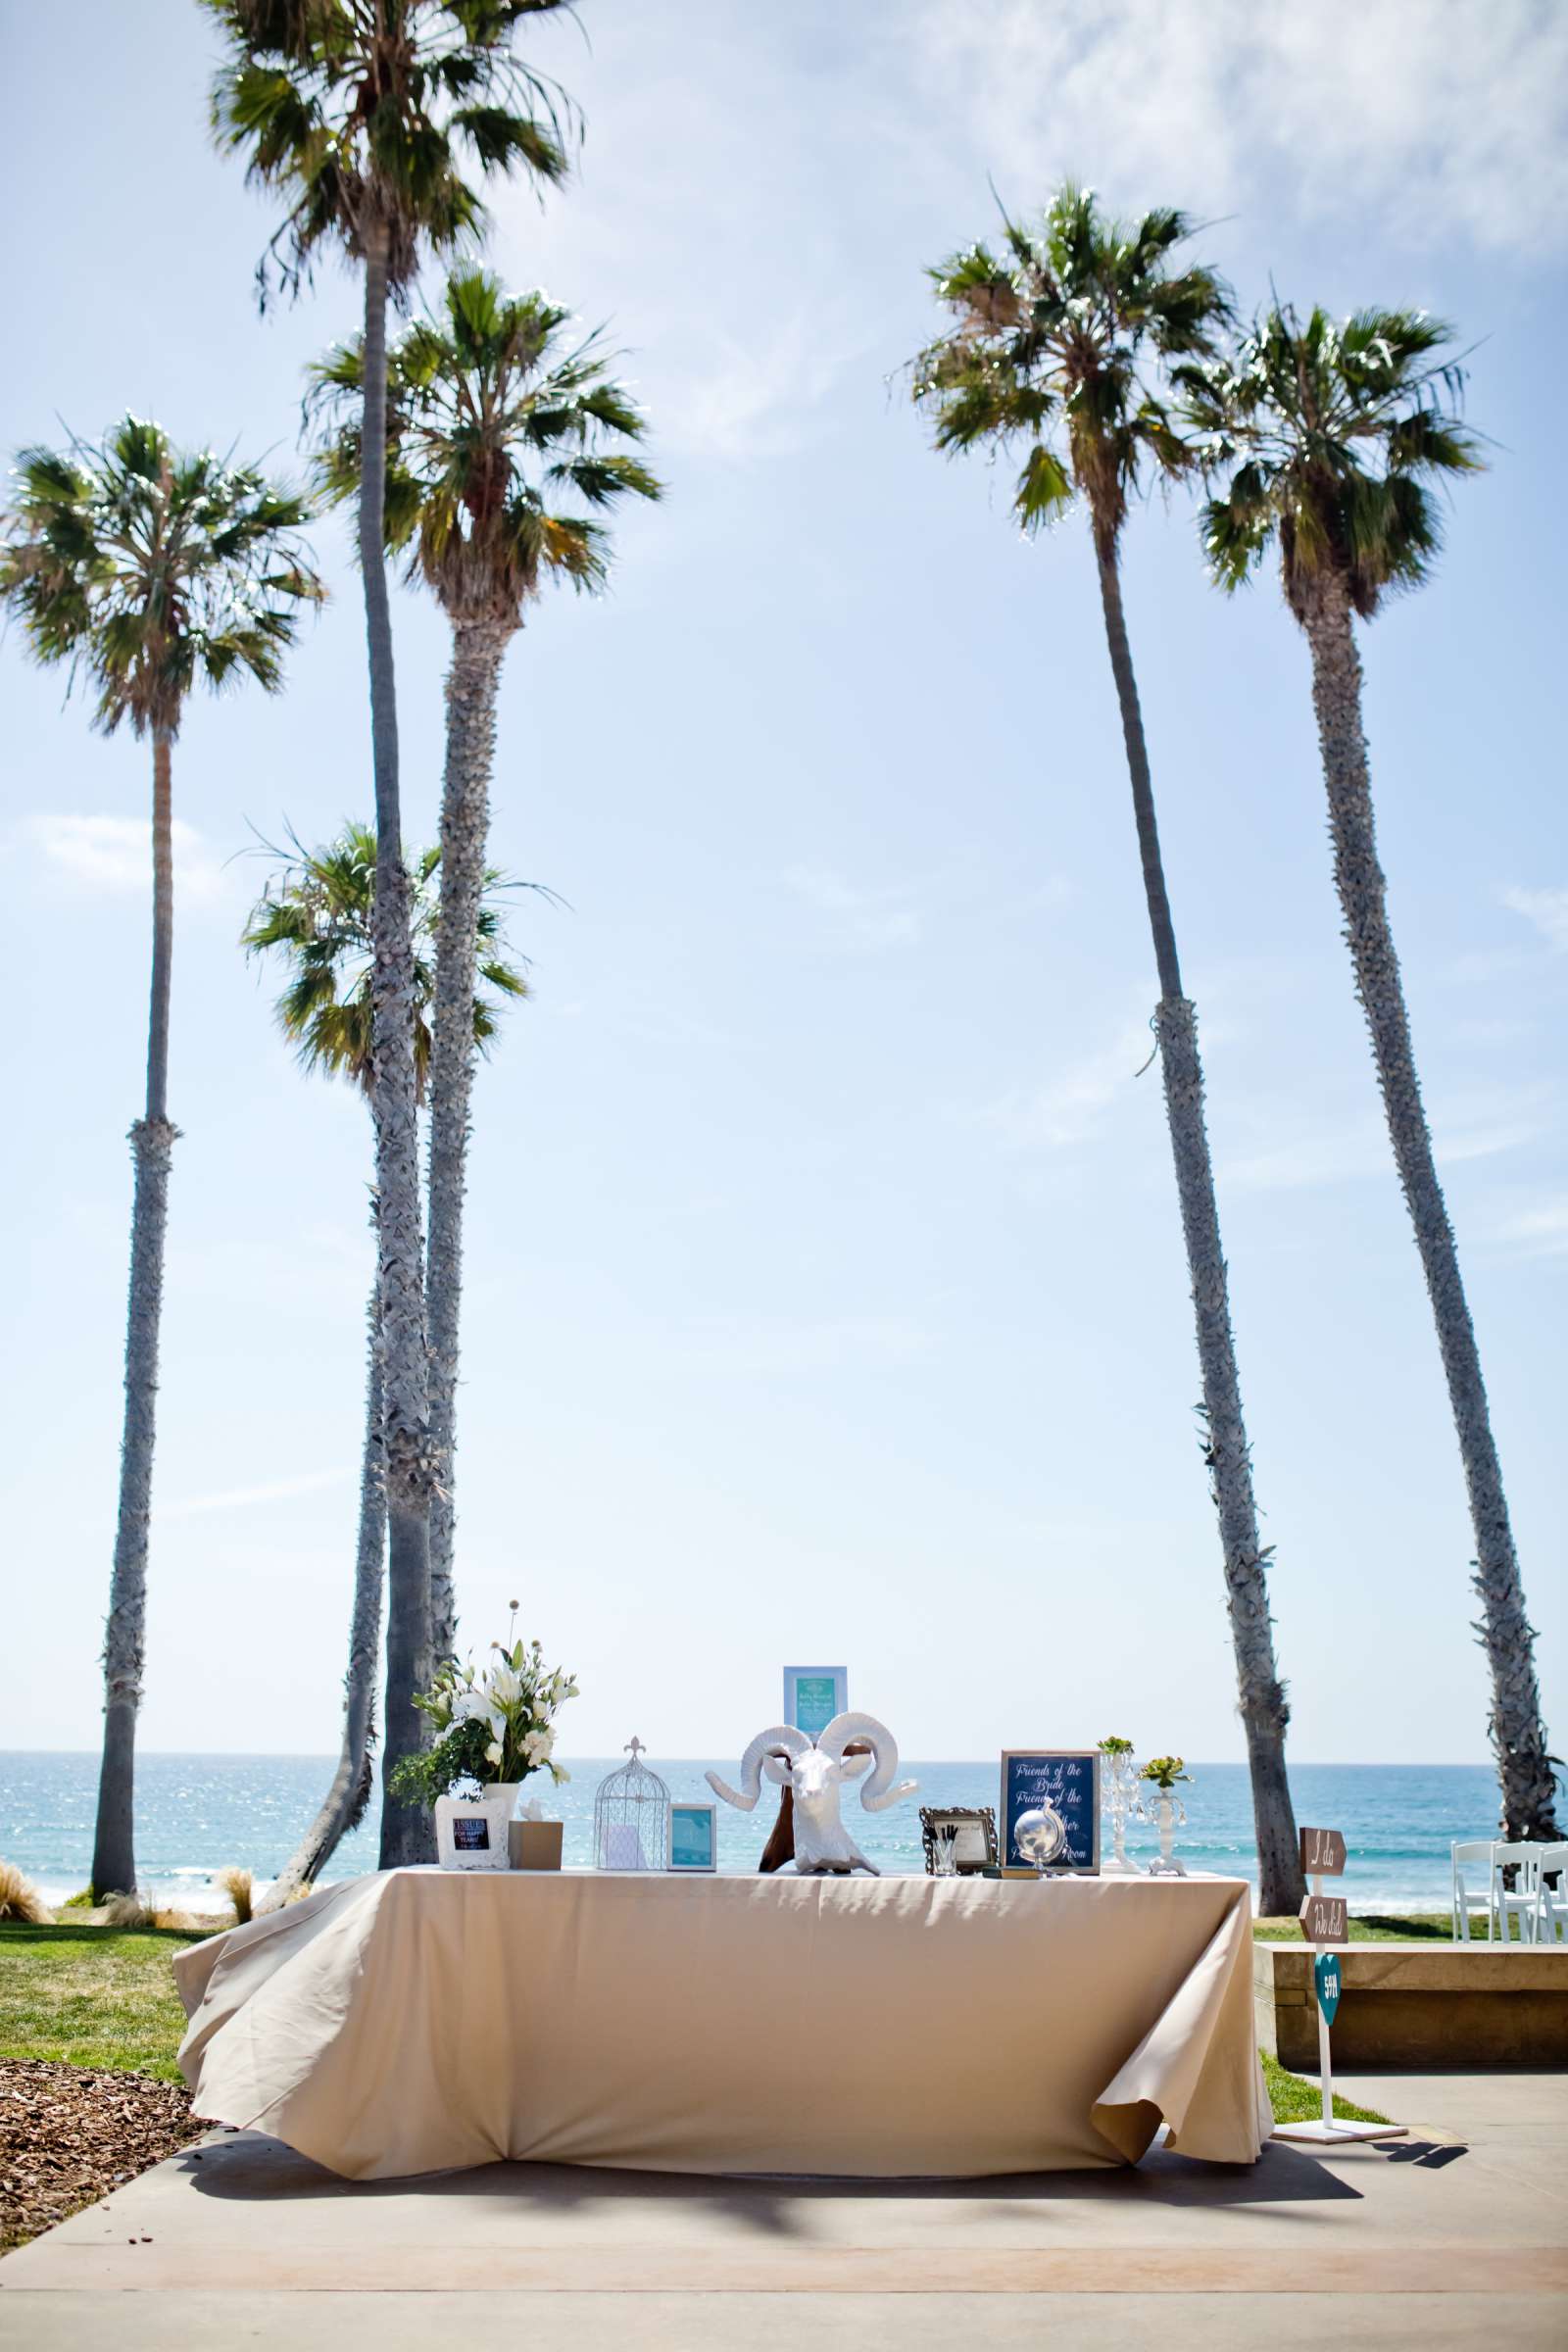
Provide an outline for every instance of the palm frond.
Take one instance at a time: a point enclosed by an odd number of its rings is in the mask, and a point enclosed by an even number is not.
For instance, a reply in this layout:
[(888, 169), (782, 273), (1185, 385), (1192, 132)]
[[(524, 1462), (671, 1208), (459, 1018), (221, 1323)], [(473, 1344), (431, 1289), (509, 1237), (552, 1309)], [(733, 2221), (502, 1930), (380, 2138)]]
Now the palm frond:
[[(389, 352), (388, 455), (384, 531), (389, 548), (409, 555), (410, 576), (428, 584), (452, 618), (519, 623), (526, 606), (554, 574), (580, 588), (596, 586), (608, 572), (609, 538), (601, 524), (554, 511), (554, 498), (564, 490), (602, 515), (628, 498), (658, 501), (664, 485), (640, 457), (615, 443), (640, 441), (646, 429), (642, 412), (610, 371), (611, 360), (594, 334), (569, 342), (570, 314), (540, 292), (509, 293), (490, 271), (466, 268), (450, 275), (437, 308), (415, 319)], [(318, 433), (316, 479), (324, 498), (342, 501), (358, 491), (362, 356), (352, 343), (329, 353), (313, 368), (306, 412)]]
[(281, 683), (282, 657), (295, 640), (303, 612), (325, 596), (302, 535), (309, 512), (304, 500), (253, 467), (231, 466), (209, 451), (181, 452), (156, 423), (128, 415), (96, 445), (74, 444), (69, 454), (33, 447), (19, 459), (15, 503), (0, 523), (0, 599), (19, 619), (34, 659), (68, 665), (68, 690), (83, 677), (95, 695), (94, 722), (110, 733), (127, 718), (135, 732), (177, 732), (188, 697), (199, 681), (218, 692), (247, 675), (271, 692)]
[(1004, 253), (978, 243), (951, 256), (927, 273), (954, 325), (911, 364), (912, 396), (932, 414), (934, 445), (943, 453), (1030, 441), (1013, 505), (1026, 529), (1052, 521), (1079, 495), (1087, 501), (1099, 538), (1113, 545), (1129, 503), (1149, 479), (1190, 471), (1196, 456), (1162, 399), (1152, 371), (1162, 363), (1200, 365), (1212, 359), (1232, 311), (1229, 290), (1210, 268), (1174, 268), (1172, 257), (1192, 232), (1186, 216), (1170, 207), (1150, 212), (1129, 227), (1103, 215), (1092, 190), (1067, 181), (1035, 222), (1004, 217)]
[(1175, 373), (1183, 416), (1194, 435), (1198, 460), (1216, 494), (1202, 513), (1201, 530), (1211, 573), (1228, 590), (1251, 573), (1267, 546), (1278, 544), (1286, 597), (1299, 619), (1308, 617), (1325, 574), (1337, 575), (1356, 613), (1371, 618), (1388, 593), (1421, 584), (1441, 548), (1441, 522), (1430, 485), (1482, 467), (1479, 438), (1462, 421), (1463, 373), (1451, 352), (1452, 328), (1419, 312), (1368, 308), (1339, 321), (1317, 307), (1305, 316), (1277, 302), (1258, 317), (1228, 359), (1181, 367)]
[[(377, 841), (370, 825), (350, 820), (333, 841), (309, 851), (293, 840), (288, 851), (269, 851), (275, 869), (242, 928), (241, 943), (249, 956), (278, 955), (287, 975), (273, 1006), (278, 1025), (306, 1069), (347, 1079), (368, 1098), (371, 1084), (373, 1029), (373, 914)], [(434, 940), (439, 911), (439, 846), (403, 856), (410, 886), (415, 986), (414, 1021), (416, 1093), (422, 1098), (432, 1051), (431, 1019), (434, 998)], [(527, 982), (503, 934), (501, 895), (514, 886), (495, 870), (487, 870), (476, 924), (479, 983), (472, 1007), (474, 1042), (486, 1048), (497, 1032), (502, 1004), (527, 997)]]

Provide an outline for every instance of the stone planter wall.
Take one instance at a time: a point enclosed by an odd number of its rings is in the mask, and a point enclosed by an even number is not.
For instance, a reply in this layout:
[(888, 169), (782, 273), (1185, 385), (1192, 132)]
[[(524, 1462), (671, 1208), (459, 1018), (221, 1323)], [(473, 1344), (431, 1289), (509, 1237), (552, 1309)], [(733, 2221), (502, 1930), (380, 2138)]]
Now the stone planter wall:
[[(1333, 2030), (1334, 2065), (1348, 2069), (1544, 2068), (1568, 2066), (1568, 1944), (1534, 1946), (1401, 1944), (1387, 1942), (1341, 1947), (1343, 1993)], [(1292, 2070), (1316, 2072), (1318, 2047), (1309, 1947), (1260, 1942), (1254, 1945), (1253, 1987), (1259, 2046)]]

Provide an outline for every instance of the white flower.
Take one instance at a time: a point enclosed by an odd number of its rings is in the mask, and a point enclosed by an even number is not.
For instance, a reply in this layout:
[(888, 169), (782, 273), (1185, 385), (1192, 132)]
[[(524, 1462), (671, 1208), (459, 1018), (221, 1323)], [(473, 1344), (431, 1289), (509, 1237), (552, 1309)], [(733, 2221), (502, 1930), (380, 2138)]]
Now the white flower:
[(516, 1703), (521, 1694), (521, 1687), (516, 1674), (509, 1665), (502, 1663), (493, 1668), (489, 1677), (488, 1688), (492, 1701), (510, 1707)]
[(554, 1744), (554, 1733), (548, 1729), (535, 1729), (526, 1735), (523, 1745), (530, 1764), (535, 1767), (551, 1755)]
[(486, 1746), (485, 1755), (486, 1761), (495, 1766), (499, 1767), (503, 1758), (503, 1749), (498, 1740), (493, 1741)]
[(452, 1705), (451, 1713), (453, 1724), (462, 1724), (486, 1715), (488, 1711), (482, 1694), (470, 1689), (466, 1689), (459, 1691)]

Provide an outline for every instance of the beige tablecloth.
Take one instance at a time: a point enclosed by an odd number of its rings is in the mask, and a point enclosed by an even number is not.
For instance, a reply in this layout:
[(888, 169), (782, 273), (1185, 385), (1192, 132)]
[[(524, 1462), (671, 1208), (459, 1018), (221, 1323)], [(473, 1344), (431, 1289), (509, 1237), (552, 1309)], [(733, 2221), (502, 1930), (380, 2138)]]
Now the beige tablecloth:
[(1220, 2162), (1253, 2162), (1269, 2128), (1252, 2030), (1250, 1891), (1241, 1881), (710, 1878), (402, 1871), (352, 1880), (179, 1953), (172, 1965), (190, 2022), (179, 2059), (200, 2116), (268, 2132), (349, 2178), (381, 2178), (514, 2158), (706, 2173), (968, 2176), (1137, 2162), (1164, 2119), (1176, 2149)]

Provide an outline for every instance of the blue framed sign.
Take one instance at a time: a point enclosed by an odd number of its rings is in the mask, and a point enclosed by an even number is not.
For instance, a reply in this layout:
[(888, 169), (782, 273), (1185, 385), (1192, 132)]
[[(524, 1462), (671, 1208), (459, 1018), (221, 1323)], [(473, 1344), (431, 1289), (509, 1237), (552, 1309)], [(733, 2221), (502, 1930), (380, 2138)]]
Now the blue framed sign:
[(671, 1804), (667, 1868), (674, 1873), (716, 1872), (716, 1809), (713, 1803), (677, 1801)]
[(784, 1671), (783, 1723), (797, 1728), (815, 1740), (835, 1716), (847, 1710), (847, 1668), (787, 1666)]
[(1101, 1854), (1101, 1757), (1098, 1750), (1004, 1750), (1001, 1773), (1001, 1861), (1004, 1872), (1034, 1874), (1032, 1864), (1018, 1849), (1015, 1833), (1019, 1816), (1048, 1805), (1061, 1819), (1066, 1835), (1061, 1851), (1050, 1862), (1051, 1869), (1094, 1876), (1099, 1873)]

